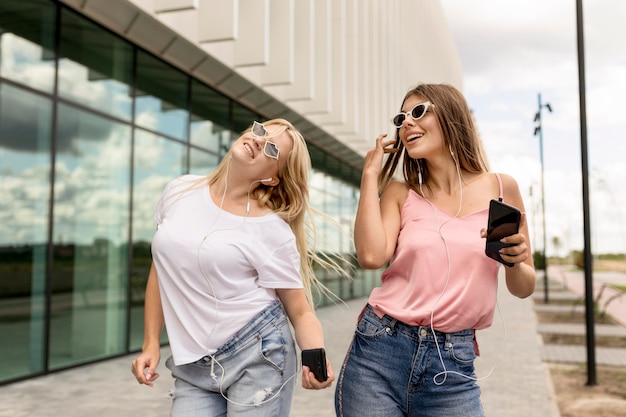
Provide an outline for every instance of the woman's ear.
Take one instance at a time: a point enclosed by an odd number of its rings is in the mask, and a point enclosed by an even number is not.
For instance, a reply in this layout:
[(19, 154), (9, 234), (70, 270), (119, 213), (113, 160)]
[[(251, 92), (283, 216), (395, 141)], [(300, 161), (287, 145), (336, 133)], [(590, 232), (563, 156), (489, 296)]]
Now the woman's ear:
[(272, 177), (272, 178), (265, 179), (261, 181), (262, 183), (263, 184), (269, 186), (275, 186), (279, 184), (281, 179)]
[(273, 186), (275, 186), (279, 184), (280, 182), (280, 178), (275, 177), (277, 178), (272, 178), (272, 181), (268, 183), (268, 185)]

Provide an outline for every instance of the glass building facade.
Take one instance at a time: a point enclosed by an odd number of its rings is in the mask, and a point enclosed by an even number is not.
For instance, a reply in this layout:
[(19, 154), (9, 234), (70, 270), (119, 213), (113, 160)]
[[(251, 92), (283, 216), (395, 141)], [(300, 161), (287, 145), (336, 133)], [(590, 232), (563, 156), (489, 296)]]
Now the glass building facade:
[[(258, 114), (59, 3), (49, 0), (0, 1), (0, 385), (136, 351), (142, 344), (144, 290), (151, 261), (150, 244), (155, 227), (152, 210), (166, 182), (184, 173), (203, 174), (213, 170), (232, 142), (255, 119), (265, 120), (264, 114)], [(328, 253), (353, 254), (353, 242), (349, 239), (357, 204), (360, 172), (347, 168), (330, 154), (308, 144), (314, 166), (311, 178), (311, 201), (315, 207), (331, 215), (347, 233), (320, 225)], [(319, 278), (341, 299), (365, 296), (378, 281), (377, 272), (357, 270), (352, 281), (321, 270)], [(319, 306), (331, 301), (319, 296)]]

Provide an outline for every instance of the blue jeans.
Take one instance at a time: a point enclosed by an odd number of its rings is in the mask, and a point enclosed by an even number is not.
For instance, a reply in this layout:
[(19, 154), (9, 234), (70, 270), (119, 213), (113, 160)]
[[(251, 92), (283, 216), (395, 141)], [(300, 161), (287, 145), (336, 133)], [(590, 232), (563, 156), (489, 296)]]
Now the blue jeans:
[(280, 417), (289, 415), (295, 385), (297, 362), (295, 346), (281, 302), (277, 300), (257, 315), (214, 354), (208, 355), (193, 363), (175, 366), (171, 357), (167, 358), (166, 365), (175, 379), (171, 417), (252, 416)]
[(484, 415), (480, 399), (480, 389), (475, 380), (474, 365), (474, 333), (472, 329), (447, 334), (436, 331), (434, 335), (429, 326), (409, 326), (387, 315), (380, 319), (368, 304), (359, 322), (352, 342), (339, 375), (335, 395), (335, 409), (338, 417), (406, 417), (410, 416), (431, 417), (480, 417)]

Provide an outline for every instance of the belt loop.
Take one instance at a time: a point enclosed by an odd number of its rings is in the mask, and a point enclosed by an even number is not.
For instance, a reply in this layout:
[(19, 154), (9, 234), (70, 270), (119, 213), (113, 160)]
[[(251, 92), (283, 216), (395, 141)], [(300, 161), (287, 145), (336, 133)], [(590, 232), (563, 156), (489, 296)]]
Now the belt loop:
[(397, 325), (398, 320), (394, 318), (391, 318), (393, 319), (389, 322), (388, 327), (392, 328), (390, 329), (395, 329), (396, 327), (396, 323)]
[(451, 333), (445, 333), (445, 337), (444, 348), (446, 351), (450, 349), (452, 346), (453, 345), (451, 341)]

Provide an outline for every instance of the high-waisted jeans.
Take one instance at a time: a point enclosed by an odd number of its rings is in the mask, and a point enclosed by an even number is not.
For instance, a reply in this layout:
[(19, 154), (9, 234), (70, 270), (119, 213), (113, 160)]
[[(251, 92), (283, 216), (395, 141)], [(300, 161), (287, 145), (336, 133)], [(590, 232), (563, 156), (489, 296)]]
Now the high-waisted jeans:
[(208, 355), (193, 363), (175, 366), (171, 357), (167, 359), (166, 364), (175, 379), (171, 417), (243, 416), (280, 417), (289, 415), (296, 379), (297, 360), (294, 341), (281, 303), (277, 300), (257, 315), (214, 354)]
[(405, 417), (409, 416), (432, 417), (480, 417), (484, 415), (480, 399), (480, 389), (475, 380), (474, 365), (475, 354), (474, 345), (474, 331), (470, 329), (452, 333), (433, 332), (428, 326), (409, 326), (388, 316), (378, 317), (368, 304), (357, 326), (356, 331), (338, 378), (335, 396), (335, 406), (338, 417)]

